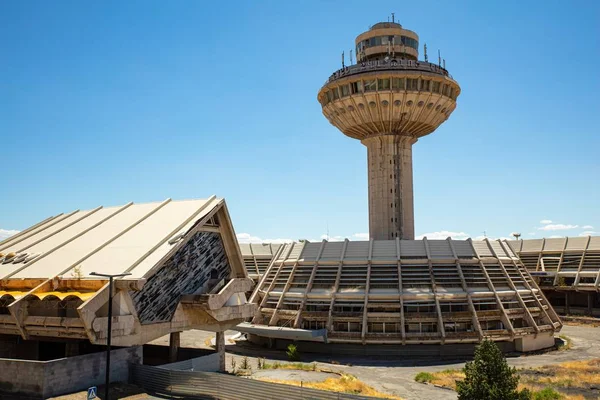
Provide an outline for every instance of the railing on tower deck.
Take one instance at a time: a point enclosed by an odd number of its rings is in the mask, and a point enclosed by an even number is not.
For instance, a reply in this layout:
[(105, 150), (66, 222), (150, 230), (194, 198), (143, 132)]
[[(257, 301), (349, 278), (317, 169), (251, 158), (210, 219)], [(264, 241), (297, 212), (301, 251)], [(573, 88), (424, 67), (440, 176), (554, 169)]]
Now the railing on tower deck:
[(361, 62), (353, 65), (347, 66), (338, 70), (331, 75), (324, 85), (339, 79), (349, 76), (366, 72), (377, 71), (397, 71), (401, 70), (406, 71), (416, 71), (433, 73), (438, 74), (452, 78), (448, 71), (436, 64), (423, 61), (418, 61), (403, 59), (395, 59), (385, 60), (374, 60)]

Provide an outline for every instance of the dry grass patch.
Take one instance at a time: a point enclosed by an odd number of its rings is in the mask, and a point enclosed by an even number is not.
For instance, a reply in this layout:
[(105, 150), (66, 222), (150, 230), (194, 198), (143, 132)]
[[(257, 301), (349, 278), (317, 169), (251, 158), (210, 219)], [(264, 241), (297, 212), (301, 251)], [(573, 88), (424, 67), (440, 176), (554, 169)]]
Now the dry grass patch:
[[(600, 358), (591, 360), (566, 362), (556, 365), (552, 365), (536, 368), (525, 368), (518, 371), (520, 378), (519, 390), (526, 388), (534, 392), (538, 392), (546, 388), (551, 388), (562, 395), (565, 400), (580, 400), (597, 396), (597, 391), (591, 388), (600, 386)], [(465, 375), (462, 370), (450, 369), (439, 372), (418, 374), (415, 380), (422, 382), (427, 382), (456, 390), (456, 381), (464, 379)]]
[(303, 382), (291, 380), (281, 380), (266, 378), (260, 378), (261, 381), (297, 386), (335, 392), (377, 397), (395, 400), (402, 400), (400, 397), (394, 396), (380, 392), (351, 375), (343, 375), (340, 377), (336, 377), (328, 378), (321, 382)]

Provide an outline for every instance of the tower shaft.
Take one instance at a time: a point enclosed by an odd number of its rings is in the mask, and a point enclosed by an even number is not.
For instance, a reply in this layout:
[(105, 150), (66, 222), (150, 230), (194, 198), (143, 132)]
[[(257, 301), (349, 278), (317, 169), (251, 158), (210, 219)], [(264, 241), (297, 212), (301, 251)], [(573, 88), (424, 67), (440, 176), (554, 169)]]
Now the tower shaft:
[(412, 145), (418, 140), (414, 137), (390, 134), (385, 134), (368, 138), (361, 141), (367, 148), (368, 171), (369, 211), (369, 225), (370, 237), (376, 240), (386, 240), (398, 238), (403, 239), (414, 239), (414, 214), (413, 191)]

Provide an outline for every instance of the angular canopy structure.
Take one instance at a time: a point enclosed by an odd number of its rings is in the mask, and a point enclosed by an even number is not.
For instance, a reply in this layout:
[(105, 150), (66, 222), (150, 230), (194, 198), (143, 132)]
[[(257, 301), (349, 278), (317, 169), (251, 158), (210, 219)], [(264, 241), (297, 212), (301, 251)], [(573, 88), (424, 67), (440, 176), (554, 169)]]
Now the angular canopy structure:
[[(501, 341), (525, 340), (529, 350), (553, 345), (553, 334), (562, 328), (561, 322), (535, 282), (509, 246), (501, 241), (441, 240), (380, 240), (285, 244), (280, 247), (250, 299), (260, 307), (251, 324), (243, 324), (240, 329), (257, 336), (285, 339), (292, 337), (289, 328), (298, 330), (297, 339), (366, 344), (371, 343), (397, 344), (478, 342), (485, 338)], [(327, 337), (310, 337), (306, 330), (326, 332)]]
[(142, 344), (166, 334), (193, 328), (220, 332), (254, 314), (256, 306), (246, 303), (244, 292), (252, 290), (253, 282), (248, 277), (224, 200), (213, 196), (208, 199), (135, 204), (131, 203), (118, 207), (100, 207), (86, 211), (76, 211), (51, 217), (0, 243), (0, 334), (17, 334), (24, 338), (37, 337), (87, 338), (94, 344), (103, 344), (107, 336), (108, 282), (90, 274), (94, 272), (107, 274), (130, 273), (128, 277), (116, 280), (113, 307), (112, 341), (117, 346)]

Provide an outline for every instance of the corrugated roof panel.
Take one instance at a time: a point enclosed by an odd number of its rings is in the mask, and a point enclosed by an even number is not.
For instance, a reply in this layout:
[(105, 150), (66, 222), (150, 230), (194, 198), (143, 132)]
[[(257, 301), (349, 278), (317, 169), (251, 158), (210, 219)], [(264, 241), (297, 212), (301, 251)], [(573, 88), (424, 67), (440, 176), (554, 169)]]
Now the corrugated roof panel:
[(350, 241), (348, 244), (345, 255), (344, 259), (367, 259), (369, 255), (369, 241)]
[(317, 247), (317, 249), (320, 245), (320, 242), (315, 243), (311, 243), (306, 242), (302, 243), (294, 243), (290, 244), (292, 247), (291, 253), (289, 254), (288, 259), (297, 259), (302, 257), (301, 254), (303, 252), (303, 248), (309, 244), (318, 246)]
[(248, 243), (238, 243), (242, 255), (244, 256), (248, 256), (252, 255), (251, 245)]
[(428, 256), (427, 255), (424, 242), (421, 240), (400, 240), (400, 250), (401, 258), (407, 258), (416, 257), (420, 258)]
[(524, 240), (523, 243), (522, 247), (520, 251), (523, 252), (538, 252), (542, 250), (542, 244), (543, 240), (541, 239), (527, 239), (529, 240)]
[(479, 257), (491, 257), (493, 256), (491, 251), (487, 243), (484, 241), (474, 240), (476, 241), (472, 241), (474, 249), (475, 249)]
[(489, 240), (490, 244), (497, 257), (502, 258), (510, 258), (510, 254), (507, 254), (505, 250), (502, 247), (501, 243), (497, 240)]
[(0, 252), (10, 247), (18, 247), (17, 243), (21, 242), (25, 238), (29, 237), (43, 231), (48, 228), (66, 218), (71, 214), (76, 213), (75, 212), (63, 214), (48, 218), (29, 228), (19, 232), (1, 241), (0, 242)]
[(587, 250), (592, 251), (596, 251), (600, 250), (600, 236), (593, 236), (595, 237), (591, 237), (590, 240)]
[(373, 247), (372, 258), (379, 260), (397, 260), (397, 255), (396, 240), (378, 240), (373, 242)]
[(550, 238), (545, 240), (544, 247), (543, 251), (561, 251), (563, 250), (565, 246), (565, 242), (566, 238)]
[(580, 252), (584, 250), (585, 249), (588, 242), (588, 237), (569, 237), (568, 240), (567, 244), (566, 251), (573, 251)]
[(427, 240), (429, 247), (430, 253), (432, 258), (453, 258), (452, 250), (448, 241), (446, 240)]
[(321, 256), (321, 260), (339, 260), (341, 256), (344, 245), (344, 242), (327, 242), (324, 248)]
[(471, 245), (470, 245), (468, 241), (464, 240), (453, 240), (452, 243), (458, 257), (463, 258), (474, 257), (476, 256)]

